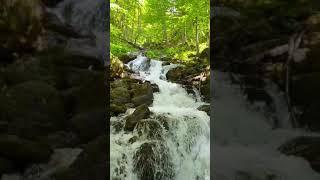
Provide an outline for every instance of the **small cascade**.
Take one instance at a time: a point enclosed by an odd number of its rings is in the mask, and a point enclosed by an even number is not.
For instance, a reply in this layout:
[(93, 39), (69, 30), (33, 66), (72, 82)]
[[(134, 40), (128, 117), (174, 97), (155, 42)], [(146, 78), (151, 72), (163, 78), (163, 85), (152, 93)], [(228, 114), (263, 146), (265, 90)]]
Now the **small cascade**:
[[(210, 118), (205, 112), (196, 109), (205, 103), (191, 95), (179, 84), (168, 82), (165, 75), (170, 69), (179, 66), (174, 64), (163, 66), (161, 61), (153, 60), (149, 61), (145, 56), (138, 56), (136, 59), (128, 63), (128, 67), (139, 74), (139, 78), (159, 85), (159, 92), (154, 93), (154, 98), (153, 103), (149, 108), (153, 115), (148, 119), (143, 120), (138, 123), (133, 132), (117, 131), (111, 125), (111, 179), (136, 180), (144, 179), (165, 180), (210, 180), (210, 128), (209, 124)], [(135, 110), (130, 108), (126, 113), (119, 116), (111, 118), (111, 123), (122, 121)]]

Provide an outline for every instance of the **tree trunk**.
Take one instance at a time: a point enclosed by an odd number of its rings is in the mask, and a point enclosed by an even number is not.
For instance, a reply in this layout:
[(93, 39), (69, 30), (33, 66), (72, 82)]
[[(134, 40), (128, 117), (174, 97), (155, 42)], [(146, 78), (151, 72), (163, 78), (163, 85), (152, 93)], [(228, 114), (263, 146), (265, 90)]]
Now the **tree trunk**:
[(199, 39), (198, 24), (198, 17), (196, 17), (196, 47), (197, 57), (199, 54)]

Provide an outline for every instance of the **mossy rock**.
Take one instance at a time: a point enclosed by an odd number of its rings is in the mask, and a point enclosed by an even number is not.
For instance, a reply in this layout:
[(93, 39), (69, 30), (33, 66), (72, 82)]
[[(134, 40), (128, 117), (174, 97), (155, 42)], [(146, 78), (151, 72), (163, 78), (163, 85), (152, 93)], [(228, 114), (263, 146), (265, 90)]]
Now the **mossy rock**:
[(130, 115), (125, 118), (125, 123), (124, 130), (129, 131), (133, 131), (137, 123), (143, 119), (145, 119), (149, 117), (150, 113), (150, 111), (147, 105), (145, 104), (138, 106), (134, 112)]
[(197, 108), (199, 111), (203, 111), (207, 113), (208, 116), (210, 116), (210, 105), (204, 105), (200, 106), (199, 108)]
[(74, 93), (73, 91), (74, 103), (75, 107), (74, 108), (74, 113), (78, 113), (89, 112), (89, 111), (101, 108), (106, 107), (108, 102), (108, 98), (107, 85), (106, 80), (105, 73), (98, 73), (94, 75), (94, 76), (86, 78), (83, 82), (79, 88), (75, 89)]
[(86, 180), (90, 179), (99, 180), (105, 180), (109, 178), (107, 175), (107, 170), (108, 166), (107, 157), (108, 156), (107, 151), (108, 146), (107, 145), (107, 136), (99, 136), (99, 137), (85, 145), (83, 150), (76, 160), (69, 168), (64, 171), (54, 175), (56, 180)]
[(1, 102), (0, 108), (1, 116), (9, 122), (9, 127), (8, 131), (14, 133), (29, 137), (35, 137), (41, 135), (46, 134), (51, 131), (58, 129), (63, 126), (64, 122), (64, 110), (62, 100), (59, 94), (55, 88), (43, 82), (37, 81), (28, 81), (11, 87), (0, 95)]
[(141, 145), (136, 152), (133, 157), (134, 161), (134, 171), (137, 175), (139, 179), (144, 180), (149, 180), (151, 179), (156, 180), (160, 180), (164, 179), (169, 180), (173, 180), (174, 178), (173, 164), (170, 160), (169, 151), (167, 147), (159, 141), (154, 141), (156, 142), (147, 142)]
[(35, 81), (42, 81), (54, 86), (56, 85), (56, 78), (54, 73), (50, 69), (46, 67), (42, 67), (40, 62), (37, 58), (32, 60), (28, 60), (24, 62), (18, 62), (11, 64), (5, 68), (4, 73), (3, 71), (4, 78), (7, 84), (10, 85), (15, 85), (24, 82), (32, 80)]
[(98, 110), (91, 111), (87, 113), (82, 113), (74, 116), (71, 120), (71, 125), (74, 130), (78, 135), (82, 142), (86, 142), (95, 138), (96, 137), (105, 133), (107, 125), (106, 113), (107, 113), (105, 109), (96, 109)]
[(24, 165), (32, 163), (41, 163), (46, 162), (49, 160), (50, 156), (52, 153), (52, 151), (48, 145), (28, 140), (12, 135), (0, 135), (0, 156), (8, 158), (16, 163), (20, 165)]

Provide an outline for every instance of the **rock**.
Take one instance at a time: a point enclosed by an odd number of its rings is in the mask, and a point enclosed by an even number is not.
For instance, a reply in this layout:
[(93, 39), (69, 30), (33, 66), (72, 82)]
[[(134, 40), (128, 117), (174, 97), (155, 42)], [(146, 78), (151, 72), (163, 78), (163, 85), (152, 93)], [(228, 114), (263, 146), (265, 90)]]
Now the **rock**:
[(71, 125), (77, 133), (82, 142), (86, 142), (89, 140), (93, 139), (98, 136), (105, 133), (107, 125), (106, 122), (107, 122), (106, 111), (105, 109), (100, 109), (92, 111), (78, 114), (71, 119)]
[(86, 180), (90, 179), (99, 180), (105, 180), (109, 178), (107, 175), (107, 158), (108, 154), (106, 153), (108, 148), (107, 143), (107, 136), (101, 136), (85, 145), (82, 152), (70, 167), (62, 172), (55, 174), (54, 176), (56, 180)]
[[(49, 11), (46, 11), (44, 15), (44, 26), (45, 26), (47, 30), (58, 33), (58, 34), (63, 36), (67, 38), (81, 38), (85, 37), (78, 32), (70, 25), (63, 23), (57, 15)], [(55, 38), (57, 37), (52, 37)]]
[(49, 180), (53, 178), (51, 177), (58, 173), (63, 172), (69, 168), (77, 158), (82, 151), (82, 149), (78, 148), (63, 148), (61, 149), (55, 149), (53, 153), (50, 158), (50, 161), (46, 164), (35, 164), (30, 166), (24, 171), (23, 175), (23, 179), (32, 180)]
[[(91, 110), (95, 110), (100, 108), (102, 107), (106, 107), (107, 98), (109, 93), (106, 93), (108, 83), (106, 81), (105, 74), (101, 72), (101, 73), (96, 74), (95, 76), (89, 77), (83, 81), (78, 90), (77, 88), (73, 94), (75, 107), (74, 108), (74, 114), (76, 114), (84, 112), (90, 112)], [(106, 112), (109, 112), (109, 109), (107, 109)]]
[(136, 128), (139, 136), (142, 136), (149, 139), (154, 139), (159, 140), (163, 139), (163, 129), (159, 121), (151, 119), (144, 119), (146, 120), (142, 120), (137, 123)]
[(6, 67), (3, 73), (3, 76), (5, 80), (6, 84), (10, 85), (10, 86), (32, 80), (42, 81), (54, 86), (56, 85), (55, 76), (48, 68), (42, 66), (40, 61), (37, 59), (31, 59), (33, 60), (22, 61), (16, 62), (11, 64)]
[(9, 121), (8, 128), (8, 132), (14, 134), (20, 135), (24, 137), (34, 138), (40, 136), (46, 135), (51, 132), (58, 129), (64, 125), (64, 115), (63, 103), (61, 98), (59, 94), (55, 88), (43, 82), (35, 81), (28, 81), (11, 87), (6, 91), (0, 95), (1, 102), (0, 107), (0, 115), (3, 119)]
[(166, 77), (169, 81), (176, 82), (180, 81), (184, 78), (181, 78), (184, 76), (184, 72), (183, 71), (184, 67), (178, 67), (173, 69), (172, 69), (167, 72)]
[(151, 84), (151, 85), (153, 92), (153, 93), (158, 92), (160, 91), (159, 86), (156, 84)]
[(125, 64), (126, 64), (131, 61), (135, 59), (136, 59), (139, 54), (137, 53), (129, 53), (119, 56), (119, 59)]
[(135, 163), (134, 164), (134, 171), (137, 175), (139, 179), (143, 180), (158, 179), (172, 179), (174, 176), (173, 165), (171, 161), (170, 160), (168, 148), (160, 142), (146, 142), (140, 146), (136, 152), (133, 157)]
[(23, 165), (31, 163), (40, 163), (47, 162), (49, 159), (52, 152), (52, 151), (48, 145), (43, 144), (25, 139), (19, 137), (14, 135), (0, 135), (0, 156), (8, 158), (16, 163), (20, 165)]
[(134, 112), (132, 114), (125, 118), (125, 123), (124, 130), (129, 131), (133, 131), (133, 130), (138, 122), (143, 119), (147, 119), (150, 114), (150, 111), (147, 105), (145, 104), (138, 106)]
[(196, 76), (200, 74), (200, 72), (198, 68), (195, 68), (195, 66), (179, 66), (177, 67), (172, 69), (167, 72), (166, 76), (169, 81), (182, 84), (186, 84), (184, 83), (192, 76)]
[(210, 96), (211, 98), (210, 89), (210, 78), (205, 78), (207, 79), (203, 82), (201, 82), (200, 94), (203, 96), (205, 102), (210, 102)]
[(200, 106), (199, 108), (196, 108), (200, 111), (203, 111), (207, 113), (209, 117), (210, 115), (210, 105), (204, 105)]
[(162, 62), (162, 66), (166, 66), (171, 64), (171, 63), (167, 61), (163, 61), (165, 62)]
[(153, 100), (153, 89), (150, 83), (145, 83), (141, 84), (131, 84), (132, 102), (135, 106), (139, 106), (140, 105), (145, 104), (149, 105), (152, 104)]
[(307, 160), (310, 164), (312, 168), (318, 172), (320, 172), (320, 138), (318, 137), (314, 137), (302, 136), (290, 140), (279, 147), (278, 149), (283, 153), (290, 156), (298, 156), (303, 158)]
[(79, 139), (75, 133), (74, 132), (62, 131), (56, 131), (58, 132), (51, 133), (44, 137), (39, 137), (39, 141), (48, 144), (52, 149), (63, 148), (67, 148), (74, 147), (80, 143)]
[(11, 173), (14, 172), (15, 168), (14, 163), (12, 161), (5, 158), (0, 157), (0, 175), (3, 174)]
[(153, 101), (153, 96), (149, 95), (140, 95), (142, 96), (134, 97), (132, 100), (132, 101), (135, 106), (139, 106), (143, 104), (151, 105)]

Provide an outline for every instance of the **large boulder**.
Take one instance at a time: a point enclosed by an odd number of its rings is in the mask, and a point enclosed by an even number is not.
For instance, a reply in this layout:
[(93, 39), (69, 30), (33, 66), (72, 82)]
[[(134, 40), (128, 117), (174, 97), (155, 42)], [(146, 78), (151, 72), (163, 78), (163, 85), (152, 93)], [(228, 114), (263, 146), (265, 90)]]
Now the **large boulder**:
[(294, 156), (298, 156), (303, 158), (307, 160), (310, 164), (313, 169), (319, 172), (320, 172), (320, 138), (318, 137), (313, 137), (301, 136), (288, 141), (279, 147), (279, 150), (283, 153), (287, 155)]
[(38, 59), (30, 59), (32, 60), (22, 61), (16, 62), (9, 65), (5, 68), (3, 73), (3, 77), (8, 85), (15, 85), (24, 82), (32, 80), (43, 81), (51, 85), (55, 86), (56, 82), (55, 75), (49, 68), (42, 66), (41, 61)]
[(140, 83), (132, 84), (131, 83), (131, 87), (132, 101), (135, 106), (139, 106), (140, 105), (145, 104), (149, 105), (152, 104), (153, 100), (153, 88), (150, 83), (146, 82), (147, 83), (138, 84)]
[(105, 133), (107, 125), (106, 124), (107, 121), (106, 116), (106, 110), (104, 109), (99, 109), (86, 113), (82, 113), (75, 116), (71, 119), (71, 122), (72, 126), (75, 130), (81, 139), (81, 140), (85, 142)]
[(136, 125), (140, 120), (148, 118), (150, 114), (150, 111), (147, 105), (145, 104), (138, 106), (134, 112), (125, 119), (125, 123), (124, 130), (129, 131), (133, 131)]
[(19, 165), (25, 165), (30, 163), (34, 163), (47, 162), (49, 159), (52, 152), (52, 151), (49, 146), (44, 144), (24, 139), (14, 135), (0, 135), (0, 156), (8, 158), (8, 159), (12, 160)]
[(119, 57), (120, 60), (125, 64), (126, 64), (131, 61), (135, 59), (136, 59), (139, 54), (140, 53), (133, 53), (135, 52), (131, 53), (124, 54), (120, 56)]
[(48, 133), (58, 129), (64, 125), (64, 114), (65, 116), (62, 100), (59, 94), (55, 88), (43, 82), (37, 81), (28, 81), (11, 87), (6, 91), (0, 94), (1, 103), (0, 108), (0, 114), (3, 120), (6, 120), (8, 123), (8, 132), (26, 137), (33, 138), (39, 136), (48, 134)]
[(107, 150), (107, 136), (99, 136), (94, 140), (85, 145), (82, 152), (81, 153), (75, 161), (69, 168), (62, 172), (60, 172), (55, 175), (55, 179), (58, 180), (75, 180), (73, 179), (82, 180), (86, 180), (90, 179), (99, 180), (105, 180), (108, 178), (107, 173), (107, 155), (108, 157)]
[(75, 89), (75, 90), (72, 94), (74, 102), (74, 114), (82, 113), (83, 112), (87, 112), (104, 107), (106, 107), (107, 101), (107, 97), (109, 93), (106, 92), (107, 88), (107, 84), (105, 75), (106, 74), (101, 72), (89, 77), (85, 79), (79, 88)]
[(169, 151), (167, 147), (163, 144), (159, 142), (146, 142), (140, 146), (136, 152), (133, 157), (134, 161), (134, 171), (141, 180), (148, 180), (153, 179), (158, 180), (162, 179), (173, 180), (174, 178), (173, 164), (170, 160)]

